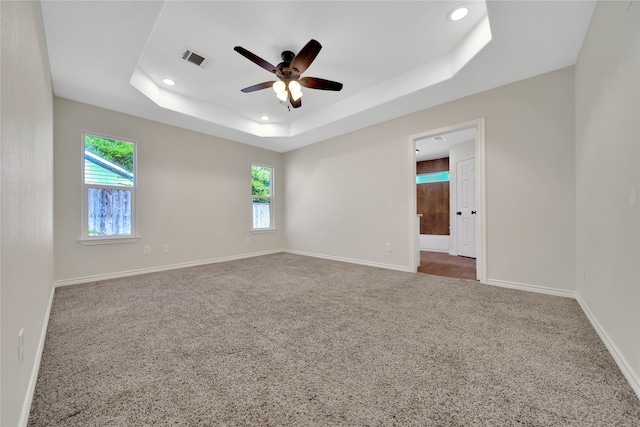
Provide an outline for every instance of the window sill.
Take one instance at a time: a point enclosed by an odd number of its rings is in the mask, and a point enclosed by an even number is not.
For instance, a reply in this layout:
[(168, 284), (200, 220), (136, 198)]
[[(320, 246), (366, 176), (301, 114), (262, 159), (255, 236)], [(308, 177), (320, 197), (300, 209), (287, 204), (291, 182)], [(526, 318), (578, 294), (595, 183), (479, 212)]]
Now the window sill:
[(113, 237), (103, 238), (82, 238), (77, 241), (83, 245), (97, 245), (110, 244), (131, 243), (139, 242), (140, 236), (129, 236), (117, 237)]
[(269, 233), (276, 232), (276, 228), (266, 228), (262, 229), (251, 229), (252, 233)]

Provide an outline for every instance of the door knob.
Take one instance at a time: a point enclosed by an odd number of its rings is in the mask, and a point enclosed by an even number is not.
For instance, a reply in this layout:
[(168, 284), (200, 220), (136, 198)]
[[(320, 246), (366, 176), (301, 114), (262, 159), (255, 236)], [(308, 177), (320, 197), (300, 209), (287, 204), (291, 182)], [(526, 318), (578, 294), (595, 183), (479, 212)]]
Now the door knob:
[(471, 214), (475, 215), (476, 213), (476, 211), (471, 211)]
[(456, 215), (462, 215), (462, 212), (458, 211), (457, 213), (456, 211)]

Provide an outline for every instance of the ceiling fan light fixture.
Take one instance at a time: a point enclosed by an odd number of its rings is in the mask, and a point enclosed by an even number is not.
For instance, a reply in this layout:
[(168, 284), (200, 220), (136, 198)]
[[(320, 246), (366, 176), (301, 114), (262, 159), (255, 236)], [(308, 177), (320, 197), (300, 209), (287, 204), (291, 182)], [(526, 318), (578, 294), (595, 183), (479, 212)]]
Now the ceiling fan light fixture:
[(464, 5), (461, 5), (456, 7), (450, 12), (448, 17), (450, 21), (458, 21), (462, 19), (468, 15), (469, 11), (469, 7)]
[(274, 82), (273, 87), (274, 90), (277, 95), (279, 95), (285, 93), (286, 95), (286, 85), (283, 81), (279, 80), (279, 81)]
[(294, 80), (293, 80), (289, 82), (289, 90), (293, 92), (300, 92), (301, 90), (301, 86), (299, 82)]
[[(278, 98), (283, 102), (289, 101), (292, 108), (300, 108), (302, 104), (300, 100), (303, 95), (301, 88), (300, 76), (309, 66), (312, 63), (322, 47), (318, 41), (312, 39), (296, 54), (291, 51), (284, 51), (281, 56), (283, 61), (277, 67), (240, 46), (235, 46), (234, 50), (252, 62), (269, 72), (275, 75), (279, 80), (275, 82), (271, 81), (257, 84), (241, 89), (241, 92), (248, 93), (272, 87)], [(305, 88), (334, 91), (340, 91), (343, 87), (342, 83), (314, 77), (304, 77), (303, 81)]]
[(291, 94), (291, 96), (294, 101), (298, 101), (303, 95), (300, 83), (297, 81), (294, 80), (290, 81), (288, 86)]

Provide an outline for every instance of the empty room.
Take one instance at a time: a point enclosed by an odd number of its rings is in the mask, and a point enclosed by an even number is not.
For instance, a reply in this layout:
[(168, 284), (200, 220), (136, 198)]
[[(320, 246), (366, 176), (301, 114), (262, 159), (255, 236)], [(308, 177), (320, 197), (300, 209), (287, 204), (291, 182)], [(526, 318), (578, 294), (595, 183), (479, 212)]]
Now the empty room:
[[(260, 426), (640, 426), (640, 1), (48, 1), (0, 1), (1, 34), (0, 265), (0, 426), (256, 425)], [(441, 271), (425, 268), (425, 259), (441, 261)], [(440, 272), (464, 264), (464, 275)]]

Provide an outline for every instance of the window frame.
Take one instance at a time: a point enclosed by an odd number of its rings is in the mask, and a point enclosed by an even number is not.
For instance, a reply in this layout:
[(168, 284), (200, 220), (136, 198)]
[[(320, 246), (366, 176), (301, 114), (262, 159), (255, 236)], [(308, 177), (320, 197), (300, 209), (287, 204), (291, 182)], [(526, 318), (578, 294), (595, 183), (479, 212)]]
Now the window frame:
[[(251, 178), (253, 181), (253, 168), (255, 167), (270, 168), (270, 196), (254, 196), (252, 189), (250, 193), (251, 197), (251, 232), (267, 232), (276, 230), (275, 219), (275, 210), (274, 206), (275, 188), (274, 184), (275, 180), (275, 169), (273, 166), (259, 163), (251, 163)], [(269, 209), (270, 223), (269, 227), (261, 228), (254, 228), (253, 217), (253, 199), (258, 198), (269, 199)]]
[[(138, 211), (137, 200), (138, 178), (137, 155), (137, 142), (131, 139), (112, 136), (96, 132), (82, 130), (81, 135), (81, 226), (81, 232), (79, 242), (84, 245), (93, 245), (119, 243), (127, 243), (139, 241), (140, 237), (138, 233)], [(133, 144), (133, 186), (129, 187), (92, 184), (85, 183), (85, 162), (86, 136), (93, 136), (101, 138), (119, 141)], [(127, 190), (131, 192), (131, 233), (124, 235), (92, 236), (88, 236), (88, 193), (90, 188), (108, 189), (117, 190)]]

